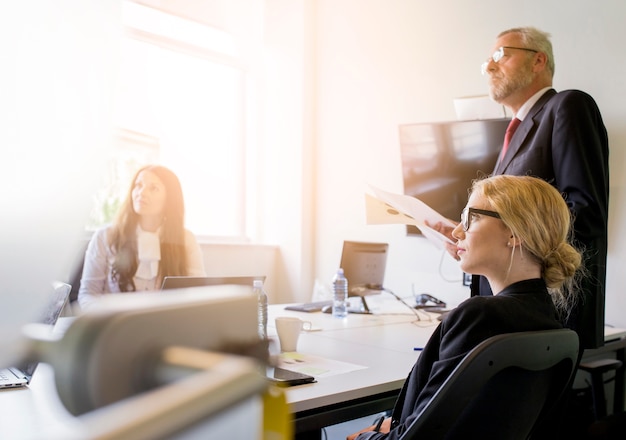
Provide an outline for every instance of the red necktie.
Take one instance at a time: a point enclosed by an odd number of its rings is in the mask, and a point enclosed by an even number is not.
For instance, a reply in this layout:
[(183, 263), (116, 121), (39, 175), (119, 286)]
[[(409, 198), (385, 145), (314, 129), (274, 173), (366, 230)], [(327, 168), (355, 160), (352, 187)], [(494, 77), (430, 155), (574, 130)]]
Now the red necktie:
[(503, 159), (506, 153), (511, 139), (516, 130), (521, 122), (521, 120), (517, 118), (513, 118), (510, 122), (505, 133), (504, 141), (501, 156), (501, 160)]

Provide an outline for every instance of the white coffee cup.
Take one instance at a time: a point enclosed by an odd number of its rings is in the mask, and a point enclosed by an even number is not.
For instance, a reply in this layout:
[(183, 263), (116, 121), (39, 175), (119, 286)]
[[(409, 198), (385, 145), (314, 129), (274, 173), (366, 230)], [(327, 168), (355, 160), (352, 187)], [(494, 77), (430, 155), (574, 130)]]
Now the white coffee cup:
[(297, 344), (300, 332), (303, 330), (307, 331), (312, 329), (312, 323), (308, 321), (304, 321), (296, 317), (277, 317), (275, 320), (276, 327), (280, 343), (281, 351), (284, 352), (293, 352), (297, 350)]

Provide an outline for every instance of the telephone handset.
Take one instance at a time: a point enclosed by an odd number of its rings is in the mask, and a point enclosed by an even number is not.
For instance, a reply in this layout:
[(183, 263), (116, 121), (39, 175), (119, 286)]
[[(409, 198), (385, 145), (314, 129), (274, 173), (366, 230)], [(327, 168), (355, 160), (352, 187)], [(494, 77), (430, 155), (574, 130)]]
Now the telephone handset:
[(429, 294), (423, 293), (416, 296), (416, 304), (415, 308), (445, 308), (447, 303)]

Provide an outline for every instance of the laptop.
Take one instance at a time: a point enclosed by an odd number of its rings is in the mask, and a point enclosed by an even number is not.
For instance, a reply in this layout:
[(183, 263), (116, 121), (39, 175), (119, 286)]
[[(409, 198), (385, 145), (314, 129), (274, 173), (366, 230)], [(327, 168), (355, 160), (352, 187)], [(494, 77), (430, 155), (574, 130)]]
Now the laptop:
[(353, 241), (344, 241), (341, 258), (340, 267), (343, 268), (344, 274), (348, 281), (349, 292), (349, 296), (363, 296), (379, 294), (384, 290), (383, 283), (385, 274), (387, 254), (389, 245), (385, 243), (357, 242)]
[(343, 268), (344, 274), (348, 281), (348, 297), (361, 297), (361, 307), (351, 307), (348, 313), (370, 313), (370, 309), (368, 305), (365, 296), (381, 294), (384, 290), (383, 283), (385, 273), (387, 254), (389, 245), (385, 243), (357, 242), (353, 241), (344, 241), (342, 252), (340, 267)]
[[(46, 325), (54, 326), (68, 301), (71, 288), (70, 284), (60, 283), (53, 283), (53, 290), (39, 322)], [(9, 388), (16, 388), (23, 387), (29, 384), (33, 374), (39, 362), (30, 362), (16, 367), (0, 368), (0, 389)]]
[(247, 285), (252, 287), (254, 280), (260, 280), (265, 282), (265, 276), (245, 276), (223, 277), (203, 277), (181, 276), (166, 276), (163, 280), (161, 290), (177, 289), (206, 286), (225, 285)]

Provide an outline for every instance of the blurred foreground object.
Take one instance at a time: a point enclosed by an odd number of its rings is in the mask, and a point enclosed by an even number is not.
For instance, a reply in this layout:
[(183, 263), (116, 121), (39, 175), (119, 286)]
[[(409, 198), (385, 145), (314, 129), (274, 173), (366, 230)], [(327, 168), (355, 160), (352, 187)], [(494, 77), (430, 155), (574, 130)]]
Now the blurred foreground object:
[[(76, 318), (61, 337), (37, 337), (34, 326), (26, 328), (34, 342), (33, 354), (53, 366), (57, 390), (62, 403), (76, 418), (76, 423), (66, 425), (61, 432), (46, 432), (52, 438), (117, 438), (183, 438), (187, 435), (200, 435), (204, 438), (258, 438), (262, 429), (263, 394), (268, 388), (268, 381), (261, 373), (267, 360), (267, 346), (257, 335), (256, 300), (248, 286), (211, 286), (164, 293), (127, 295), (112, 294), (100, 300), (98, 307)], [(288, 407), (284, 405), (282, 417), (287, 417)], [(223, 419), (230, 420), (224, 433)], [(221, 432), (223, 436), (213, 437)]]
[(0, 205), (2, 209), (0, 224), (0, 262), (3, 284), (0, 294), (3, 300), (0, 321), (5, 336), (0, 343), (0, 365), (8, 365), (16, 361), (25, 348), (20, 342), (20, 329), (23, 324), (33, 321), (43, 305), (50, 281), (63, 278), (76, 256), (96, 183), (104, 168), (106, 149), (110, 148), (113, 131), (111, 124), (114, 85), (116, 81), (120, 14), (119, 0), (101, 1), (67, 0), (28, 0), (23, 2), (3, 2), (0, 8), (0, 61), (3, 67), (0, 71), (0, 147), (3, 159), (0, 163)]

